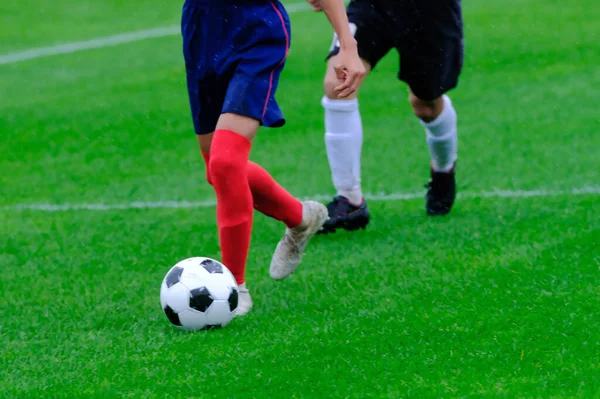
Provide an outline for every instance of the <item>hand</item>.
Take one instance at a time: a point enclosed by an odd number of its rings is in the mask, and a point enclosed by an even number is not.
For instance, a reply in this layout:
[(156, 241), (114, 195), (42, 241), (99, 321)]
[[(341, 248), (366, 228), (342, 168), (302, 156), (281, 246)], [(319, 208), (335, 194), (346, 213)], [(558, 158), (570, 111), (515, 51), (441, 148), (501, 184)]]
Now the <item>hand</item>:
[(359, 57), (355, 46), (349, 49), (341, 48), (335, 62), (334, 67), (337, 77), (342, 83), (334, 89), (338, 94), (338, 98), (343, 99), (350, 96), (356, 92), (364, 79), (366, 75), (366, 70), (362, 61)]
[(319, 0), (307, 0), (307, 1), (312, 7), (314, 11), (323, 11), (323, 9), (321, 7)]

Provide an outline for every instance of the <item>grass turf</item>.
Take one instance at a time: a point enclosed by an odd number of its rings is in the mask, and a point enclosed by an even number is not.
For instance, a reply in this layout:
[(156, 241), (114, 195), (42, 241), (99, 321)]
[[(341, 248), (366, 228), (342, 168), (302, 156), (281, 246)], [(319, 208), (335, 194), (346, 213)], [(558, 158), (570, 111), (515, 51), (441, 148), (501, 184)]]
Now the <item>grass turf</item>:
[[(171, 264), (191, 255), (219, 257), (213, 208), (50, 212), (13, 210), (17, 203), (121, 203), (169, 200), (199, 201), (213, 198), (195, 142), (188, 113), (179, 37), (172, 37), (0, 66), (0, 180), (1, 350), (0, 398), (57, 397), (231, 398), (270, 397), (597, 397), (600, 390), (599, 295), (599, 207), (597, 194), (504, 198), (478, 198), (477, 193), (493, 190), (570, 190), (598, 184), (597, 148), (600, 143), (597, 111), (599, 79), (596, 22), (600, 16), (592, 1), (560, 2), (509, 0), (465, 3), (467, 58), (459, 89), (451, 93), (460, 118), (459, 190), (476, 195), (459, 201), (450, 217), (435, 219), (425, 217), (422, 200), (372, 201), (373, 222), (365, 232), (319, 237), (310, 245), (303, 267), (289, 280), (279, 283), (269, 280), (266, 268), (283, 227), (257, 215), (247, 277), (256, 303), (255, 311), (218, 332), (187, 334), (170, 327), (158, 304), (159, 283)], [(322, 137), (321, 80), (331, 33), (322, 15), (294, 13), (292, 48), (278, 96), (289, 123), (281, 130), (261, 131), (251, 155), (294, 193), (305, 197), (332, 192)], [(366, 83), (360, 101), (366, 130), (363, 166), (365, 190), (374, 193), (421, 192), (427, 177), (428, 158), (422, 131), (410, 113), (405, 86), (395, 82), (396, 55), (390, 53)], [(98, 5), (61, 0), (55, 9), (30, 0), (2, 5), (0, 54), (134, 29), (177, 24), (180, 4), (149, 1), (142, 11), (117, 0)], [(30, 24), (31, 10), (46, 23)]]

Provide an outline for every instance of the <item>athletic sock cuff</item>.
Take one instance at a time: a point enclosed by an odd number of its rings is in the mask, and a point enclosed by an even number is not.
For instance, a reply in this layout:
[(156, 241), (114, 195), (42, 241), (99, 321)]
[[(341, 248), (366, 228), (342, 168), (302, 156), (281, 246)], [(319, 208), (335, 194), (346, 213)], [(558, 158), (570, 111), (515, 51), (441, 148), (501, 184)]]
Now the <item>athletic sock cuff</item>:
[(440, 114), (437, 118), (430, 122), (425, 122), (420, 119), (419, 118), (419, 122), (426, 128), (434, 128), (446, 122), (450, 115), (454, 112), (451, 99), (447, 95), (443, 95), (444, 104), (444, 108)]
[(321, 101), (322, 106), (326, 109), (335, 111), (346, 112), (352, 112), (358, 110), (359, 106), (358, 99), (347, 100), (343, 100), (331, 99), (326, 96), (324, 96)]
[(251, 148), (251, 141), (239, 134), (228, 130), (219, 130), (215, 131), (211, 149), (211, 157), (212, 157), (223, 152), (239, 153), (244, 160), (244, 162), (247, 162), (249, 153)]

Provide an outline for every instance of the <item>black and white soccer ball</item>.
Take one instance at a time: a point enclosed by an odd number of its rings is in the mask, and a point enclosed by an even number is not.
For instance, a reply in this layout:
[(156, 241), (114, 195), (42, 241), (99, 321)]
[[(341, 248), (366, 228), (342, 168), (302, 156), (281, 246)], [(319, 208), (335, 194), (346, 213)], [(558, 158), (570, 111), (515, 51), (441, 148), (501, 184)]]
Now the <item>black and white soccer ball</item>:
[(176, 326), (189, 331), (200, 330), (226, 326), (233, 319), (238, 303), (238, 286), (234, 277), (224, 264), (212, 259), (201, 257), (193, 257), (179, 262), (169, 270), (162, 283), (160, 294), (161, 305), (169, 321)]

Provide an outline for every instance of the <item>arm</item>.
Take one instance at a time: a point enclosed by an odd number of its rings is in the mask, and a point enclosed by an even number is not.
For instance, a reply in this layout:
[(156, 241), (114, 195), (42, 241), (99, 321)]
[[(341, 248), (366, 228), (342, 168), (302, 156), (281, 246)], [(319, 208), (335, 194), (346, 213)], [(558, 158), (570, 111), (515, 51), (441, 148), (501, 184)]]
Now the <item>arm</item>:
[(334, 89), (338, 94), (338, 98), (343, 99), (348, 97), (355, 93), (366, 75), (365, 67), (358, 54), (357, 43), (350, 29), (345, 7), (343, 0), (307, 0), (316, 11), (324, 11), (339, 39), (340, 46), (340, 50), (333, 66), (340, 84)]
[(342, 0), (316, 0), (315, 2), (318, 8), (325, 13), (338, 37), (340, 42), (340, 48), (352, 50), (356, 48), (356, 42), (349, 28), (349, 24), (346, 12), (345, 6)]

